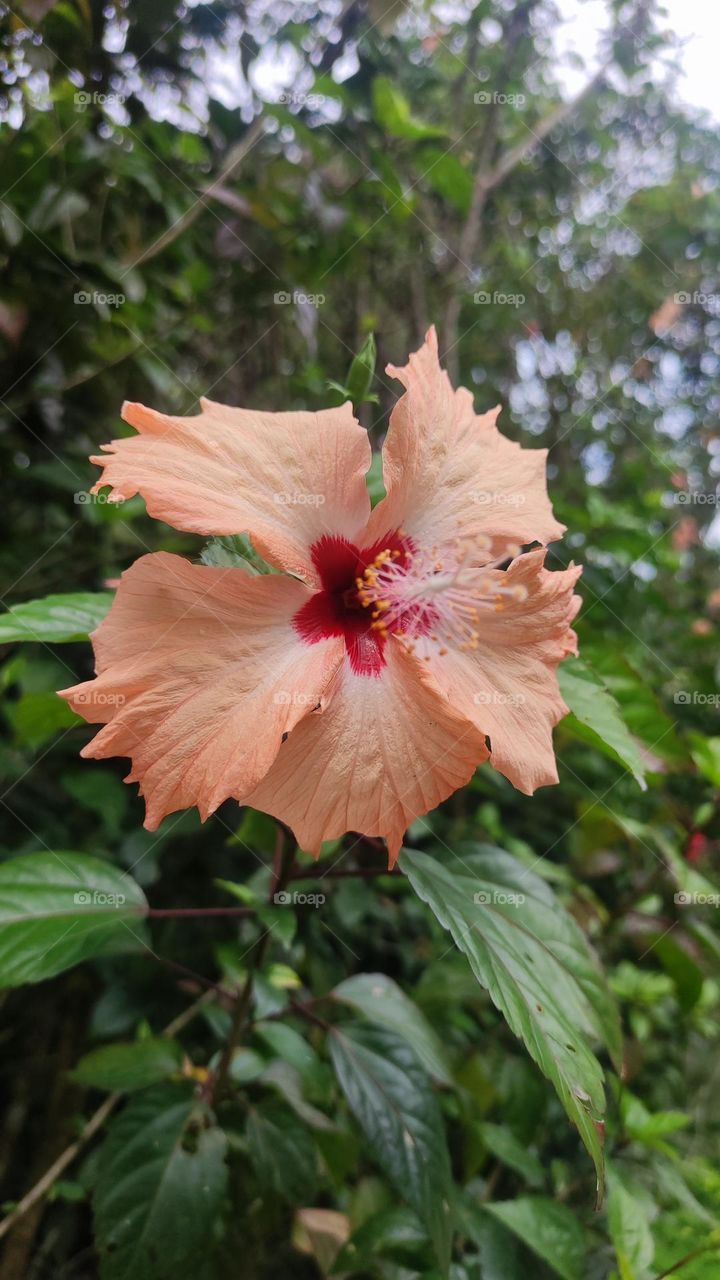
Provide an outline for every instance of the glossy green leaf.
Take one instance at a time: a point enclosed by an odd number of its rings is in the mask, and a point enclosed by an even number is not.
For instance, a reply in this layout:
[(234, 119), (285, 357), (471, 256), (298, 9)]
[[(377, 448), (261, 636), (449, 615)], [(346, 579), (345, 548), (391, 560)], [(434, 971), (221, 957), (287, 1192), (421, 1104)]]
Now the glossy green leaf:
[(89, 633), (95, 630), (107, 613), (114, 598), (111, 592), (89, 593), (78, 593), (53, 595), (15, 605), (0, 616), (0, 645), (20, 641), (40, 641), (46, 643), (63, 643), (86, 639)]
[(225, 1135), (214, 1125), (208, 1112), (194, 1101), (193, 1091), (187, 1087), (163, 1085), (138, 1094), (112, 1122), (102, 1148), (93, 1203), (102, 1280), (177, 1280), (177, 1276), (195, 1274), (212, 1248), (215, 1223), (222, 1211), (227, 1181)]
[(41, 981), (99, 953), (137, 951), (143, 945), (144, 933), (142, 921), (147, 905), (143, 892), (134, 880), (111, 864), (84, 854), (64, 852), (31, 854), (0, 863), (0, 986), (14, 986)]
[(450, 1219), (451, 1176), (448, 1151), (442, 1118), (429, 1081), (414, 1052), (403, 1038), (387, 1028), (360, 1024), (334, 1028), (329, 1038), (331, 1056), (341, 1088), (379, 1163), (399, 1193), (416, 1212), (432, 1238), (439, 1264), (444, 1271), (448, 1267), (451, 1240)]
[(425, 901), (468, 959), (476, 977), (555, 1088), (570, 1118), (574, 1121), (595, 1164), (601, 1190), (603, 1173), (602, 1143), (604, 1103), (602, 1070), (590, 1047), (593, 1041), (602, 1041), (618, 1057), (619, 1033), (613, 1002), (596, 961), (576, 923), (564, 911), (546, 884), (502, 851), (490, 849), (477, 853), (465, 848), (451, 870), (437, 859), (416, 851), (402, 851), (400, 865), (421, 899)]
[(69, 1075), (75, 1082), (90, 1087), (112, 1091), (132, 1091), (144, 1088), (174, 1075), (180, 1068), (182, 1057), (180, 1046), (171, 1040), (162, 1038), (150, 1038), (130, 1043), (116, 1043), (97, 1048), (82, 1057)]
[(526, 1196), (510, 1201), (488, 1203), (485, 1207), (487, 1211), (517, 1236), (534, 1252), (547, 1263), (562, 1280), (585, 1280), (586, 1243), (582, 1227), (575, 1216), (569, 1208), (546, 1197), (532, 1197)]
[(430, 1075), (446, 1085), (452, 1085), (452, 1073), (442, 1044), (425, 1017), (414, 1003), (391, 978), (382, 973), (356, 975), (341, 982), (332, 992), (333, 998), (354, 1007), (362, 1013), (372, 1022), (393, 1029), (409, 1043), (415, 1051), (420, 1062)]
[(311, 1200), (317, 1180), (317, 1163), (314, 1145), (305, 1124), (284, 1108), (274, 1103), (263, 1103), (251, 1108), (248, 1118), (246, 1134), (250, 1156), (261, 1184), (266, 1190), (276, 1192), (291, 1204), (306, 1205)]

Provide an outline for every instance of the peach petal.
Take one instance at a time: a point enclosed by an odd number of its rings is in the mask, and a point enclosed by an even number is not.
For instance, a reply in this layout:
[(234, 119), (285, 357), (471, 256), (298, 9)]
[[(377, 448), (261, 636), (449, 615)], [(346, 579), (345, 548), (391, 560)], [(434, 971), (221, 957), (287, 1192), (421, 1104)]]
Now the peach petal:
[(271, 765), (284, 737), (305, 717), (320, 719), (328, 687), (344, 656), (344, 644), (336, 637), (308, 647), (293, 630), (292, 617), (311, 595), (305, 584), (279, 575), (252, 576), (239, 569), (196, 566), (175, 555), (160, 553), (144, 556), (123, 574), (112, 609), (93, 636), (98, 673), (97, 678), (61, 692), (73, 708), (91, 722), (105, 725), (81, 754), (93, 758), (130, 756), (133, 768), (126, 781), (137, 781), (146, 800), (146, 827), (153, 830), (167, 814), (196, 804), (204, 820), (226, 799), (254, 788)]
[(560, 536), (565, 528), (554, 519), (546, 485), (546, 449), (528, 450), (501, 434), (495, 426), (500, 407), (477, 416), (469, 390), (453, 390), (446, 372), (440, 368), (435, 327), (429, 330), (424, 344), (401, 369), (388, 365), (387, 372), (401, 381), (407, 390), (393, 410), (383, 452), (383, 470), (387, 497), (374, 509), (366, 539), (372, 543), (391, 530), (402, 527), (421, 545), (440, 548), (458, 537), (469, 538), (481, 534), (522, 543), (550, 541)]
[(417, 817), (428, 812), (469, 780), (477, 764), (488, 758), (484, 738), (463, 715), (441, 697), (423, 662), (410, 654), (394, 639), (386, 647), (387, 662), (378, 677), (356, 676), (346, 661), (334, 681), (329, 704), (322, 717), (308, 717), (299, 724), (281, 748), (275, 762), (258, 787), (244, 797), (244, 802), (274, 815), (292, 828), (302, 848), (318, 857), (322, 841), (339, 837), (349, 830), (387, 839), (390, 865), (395, 864), (407, 826)]
[(274, 413), (233, 408), (202, 399), (200, 415), (182, 418), (163, 414), (139, 404), (125, 403), (122, 415), (140, 434), (102, 446), (105, 455), (90, 459), (104, 469), (92, 492), (111, 485), (110, 502), (142, 494), (149, 514), (185, 531), (214, 535), (248, 533), (260, 553), (277, 566), (316, 582), (318, 578), (309, 560), (309, 547), (328, 529), (353, 541), (364, 526), (370, 510), (365, 477), (372, 456), (367, 433), (354, 419), (350, 403), (325, 411)]
[(576, 637), (570, 626), (582, 600), (572, 592), (582, 568), (574, 566), (556, 573), (544, 569), (545, 550), (541, 548), (518, 557), (504, 573), (497, 571), (492, 575), (501, 586), (521, 585), (527, 593), (525, 600), (509, 600), (500, 612), (484, 611), (478, 626), (480, 635), (478, 649), (468, 651), (452, 650), (441, 657), (433, 651), (428, 664), (435, 680), (452, 705), (491, 738), (491, 763), (525, 794), (558, 781), (551, 730), (568, 711), (558, 688), (556, 665), (578, 649)]

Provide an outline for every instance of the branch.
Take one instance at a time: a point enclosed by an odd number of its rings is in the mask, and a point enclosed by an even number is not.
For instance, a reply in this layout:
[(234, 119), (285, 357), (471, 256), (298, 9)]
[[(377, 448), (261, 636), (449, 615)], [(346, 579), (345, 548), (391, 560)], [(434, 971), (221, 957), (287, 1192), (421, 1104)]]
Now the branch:
[[(230, 1030), (217, 1069), (209, 1083), (208, 1096), (212, 1103), (217, 1100), (227, 1083), (233, 1056), (247, 1022), (253, 994), (255, 976), (263, 962), (273, 928), (268, 928), (258, 938), (249, 961), (246, 979), (237, 1001)], [(276, 895), (284, 886), (289, 876), (295, 856), (295, 841), (288, 842), (286, 829), (278, 823), (276, 844), (274, 853), (272, 874), (268, 897), (268, 902), (272, 904)]]
[[(46, 1195), (57, 1180), (102, 1127), (124, 1096), (123, 1092), (115, 1092), (108, 1096), (87, 1122), (77, 1139), (67, 1147), (30, 1190), (18, 1203), (11, 1213), (0, 1222), (0, 1238), (4, 1237), (20, 1219)], [(174, 1036), (188, 1024), (199, 1010), (213, 997), (213, 993), (206, 992), (162, 1030), (161, 1035), (170, 1038)]]
[(444, 339), (446, 346), (446, 361), (451, 379), (456, 382), (458, 374), (458, 323), (461, 309), (460, 276), (463, 267), (468, 270), (477, 252), (483, 214), (489, 193), (498, 188), (549, 134), (576, 112), (587, 96), (595, 89), (612, 63), (612, 58), (604, 64), (575, 98), (556, 107), (541, 120), (535, 129), (528, 128), (528, 137), (521, 143), (509, 149), (494, 167), (488, 171), (487, 166), (494, 143), (494, 114), (488, 123), (474, 184), (470, 208), (460, 239), (457, 258), (461, 261), (459, 271), (454, 273), (453, 289), (446, 312)]
[(182, 235), (197, 219), (207, 206), (206, 199), (212, 198), (216, 190), (235, 177), (248, 153), (264, 133), (265, 119), (261, 112), (254, 120), (239, 143), (232, 147), (219, 174), (183, 215), (127, 265), (127, 269), (141, 265), (155, 257)]

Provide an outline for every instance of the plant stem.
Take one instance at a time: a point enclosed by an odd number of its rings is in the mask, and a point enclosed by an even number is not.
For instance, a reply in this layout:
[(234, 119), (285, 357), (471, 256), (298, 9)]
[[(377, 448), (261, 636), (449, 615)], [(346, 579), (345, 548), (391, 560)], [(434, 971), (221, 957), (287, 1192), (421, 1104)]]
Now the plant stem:
[[(262, 964), (271, 938), (272, 928), (268, 928), (260, 936), (254, 946), (249, 961), (246, 979), (236, 1003), (231, 1026), (209, 1093), (212, 1102), (216, 1102), (226, 1087), (233, 1056), (245, 1026), (252, 999), (255, 976)], [(286, 830), (278, 824), (278, 828), (268, 900), (271, 905), (277, 893), (281, 891), (290, 876), (294, 860), (296, 846), (294, 840), (288, 840)]]

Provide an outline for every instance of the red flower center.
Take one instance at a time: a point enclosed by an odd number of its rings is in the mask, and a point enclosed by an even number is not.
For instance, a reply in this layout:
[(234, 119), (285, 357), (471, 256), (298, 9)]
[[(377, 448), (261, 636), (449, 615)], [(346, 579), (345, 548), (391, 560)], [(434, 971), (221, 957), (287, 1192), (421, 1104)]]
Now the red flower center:
[(320, 577), (322, 587), (295, 615), (292, 624), (305, 641), (312, 644), (333, 636), (343, 636), (353, 672), (364, 675), (378, 675), (385, 663), (384, 649), (387, 636), (380, 630), (373, 627), (373, 609), (362, 602), (357, 581), (383, 551), (397, 552), (396, 561), (400, 568), (412, 548), (411, 540), (393, 531), (370, 547), (360, 549), (341, 536), (324, 535), (311, 548), (312, 561)]

